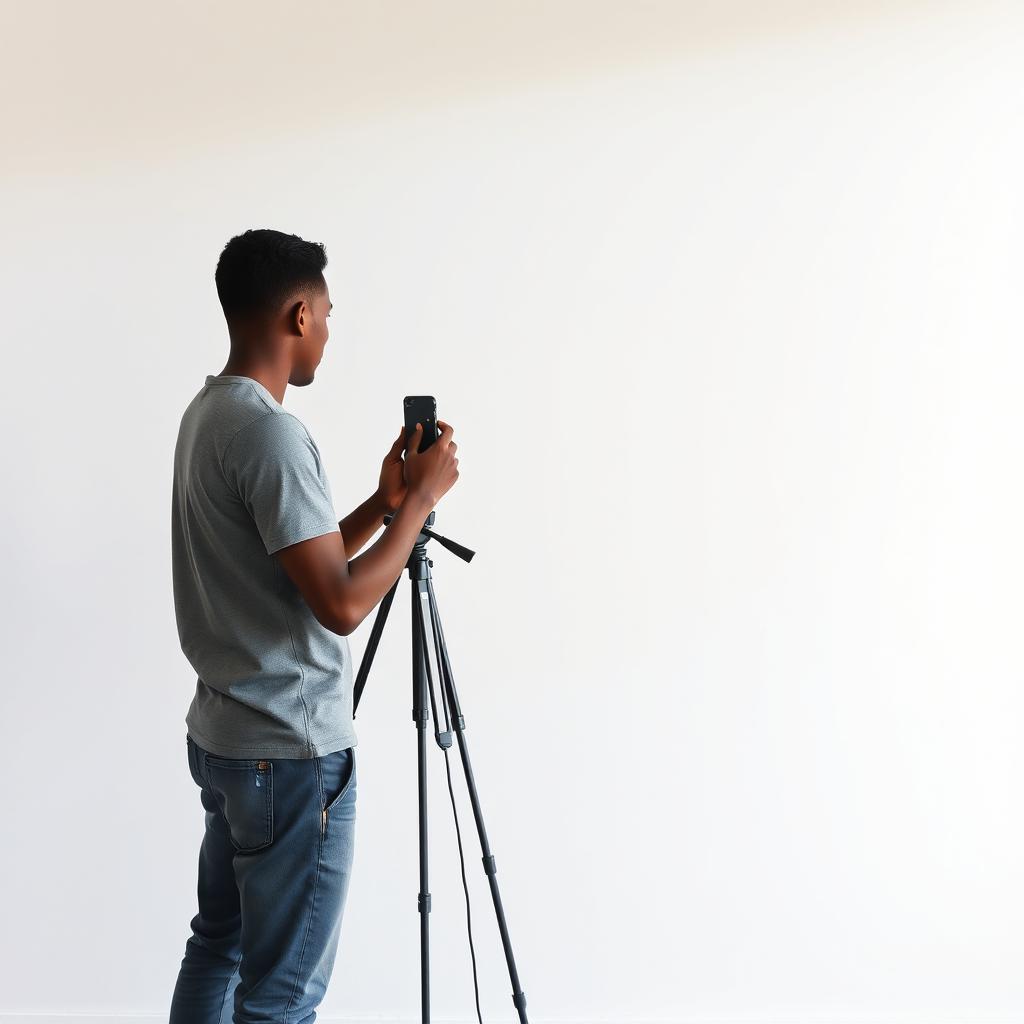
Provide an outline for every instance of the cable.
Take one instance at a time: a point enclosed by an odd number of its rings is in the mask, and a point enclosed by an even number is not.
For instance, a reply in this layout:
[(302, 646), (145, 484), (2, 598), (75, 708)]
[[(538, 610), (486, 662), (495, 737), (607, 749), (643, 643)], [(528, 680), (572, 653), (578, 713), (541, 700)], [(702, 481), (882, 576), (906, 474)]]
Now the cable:
[(460, 865), (466, 903), (467, 921), (467, 930), (472, 961), (474, 990), (477, 1015), (479, 1024), (482, 1024), (482, 1017), (480, 1009), (476, 959), (472, 936), (470, 897), (466, 878), (464, 854), (461, 839), (457, 809), (453, 788), (449, 756), (449, 748), (444, 748), (448, 787), (451, 799), (460, 859)]

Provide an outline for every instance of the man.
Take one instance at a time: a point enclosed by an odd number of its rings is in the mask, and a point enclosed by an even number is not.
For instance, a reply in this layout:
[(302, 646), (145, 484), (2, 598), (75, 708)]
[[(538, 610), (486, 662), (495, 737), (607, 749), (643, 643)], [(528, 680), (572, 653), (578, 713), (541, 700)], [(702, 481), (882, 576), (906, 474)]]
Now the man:
[[(173, 462), (172, 555), (176, 618), (182, 650), (197, 673), (196, 691), (186, 716), (188, 765), (204, 806), (206, 829), (199, 856), (198, 906), (173, 994), (170, 1024), (302, 1024), (314, 1021), (335, 961), (353, 854), (356, 780), (351, 657), (347, 639), (402, 573), (426, 517), (459, 476), (452, 426), (439, 421), (440, 437), (420, 454), (421, 424), (404, 454), (404, 426), (383, 460), (377, 490), (338, 523), (318, 447), (301, 422), (282, 408), (286, 387), (312, 384), (329, 335), (330, 297), (324, 275), (325, 246), (272, 230), (250, 230), (230, 240), (220, 255), (214, 278), (230, 335), (230, 354), (221, 374), (209, 376), (182, 416)], [(355, 558), (389, 513), (395, 515), (375, 544)]]

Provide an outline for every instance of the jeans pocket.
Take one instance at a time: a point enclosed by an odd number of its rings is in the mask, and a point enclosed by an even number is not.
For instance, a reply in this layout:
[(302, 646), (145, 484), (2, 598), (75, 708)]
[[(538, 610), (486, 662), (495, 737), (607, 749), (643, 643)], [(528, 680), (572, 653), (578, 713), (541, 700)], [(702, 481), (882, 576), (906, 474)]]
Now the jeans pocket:
[(354, 746), (325, 756), (321, 760), (321, 765), (324, 805), (323, 812), (326, 817), (342, 802), (355, 784), (356, 768)]
[(265, 760), (224, 758), (207, 753), (205, 759), (207, 780), (228, 826), (232, 845), (240, 852), (252, 852), (268, 846), (273, 841), (273, 761)]
[(198, 770), (196, 745), (189, 734), (186, 734), (186, 742), (188, 765), (191, 776), (193, 780), (198, 787), (202, 788), (204, 784)]

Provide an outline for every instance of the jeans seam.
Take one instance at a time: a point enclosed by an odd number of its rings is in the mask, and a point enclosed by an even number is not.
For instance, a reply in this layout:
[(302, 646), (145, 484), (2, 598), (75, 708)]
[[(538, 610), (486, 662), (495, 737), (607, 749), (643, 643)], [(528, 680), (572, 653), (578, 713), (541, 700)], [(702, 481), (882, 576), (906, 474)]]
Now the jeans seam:
[(224, 990), (221, 997), (221, 1004), (220, 1017), (223, 1017), (224, 1006), (227, 994), (227, 992), (235, 973), (239, 968), (243, 954), (240, 952), (238, 957), (234, 963), (233, 970), (226, 980)]
[[(313, 919), (318, 891), (323, 855), (324, 838), (322, 830), (318, 842), (318, 852), (316, 872), (314, 879), (310, 908), (302, 944), (296, 968), (296, 974), (291, 994), (284, 1013), (284, 1020), (286, 1024), (293, 1004), (302, 972), (303, 960)], [(320, 764), (316, 762), (317, 789), (322, 795), (322, 787), (320, 769)]]

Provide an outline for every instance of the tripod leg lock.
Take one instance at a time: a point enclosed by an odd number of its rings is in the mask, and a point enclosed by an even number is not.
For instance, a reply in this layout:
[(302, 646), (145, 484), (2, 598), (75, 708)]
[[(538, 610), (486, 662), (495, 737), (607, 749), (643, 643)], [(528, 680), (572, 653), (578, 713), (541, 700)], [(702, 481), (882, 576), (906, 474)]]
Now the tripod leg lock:
[(485, 873), (489, 876), (495, 875), (497, 870), (495, 857), (492, 855), (482, 858)]
[(526, 1003), (526, 997), (524, 992), (520, 991), (517, 993), (513, 993), (513, 1002), (518, 1011), (525, 1011)]
[(420, 894), (418, 898), (419, 912), (422, 913), (430, 913), (431, 907), (431, 895), (428, 893), (424, 894)]

